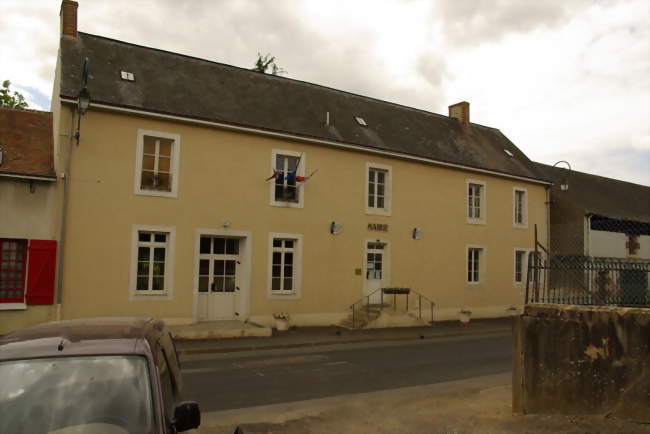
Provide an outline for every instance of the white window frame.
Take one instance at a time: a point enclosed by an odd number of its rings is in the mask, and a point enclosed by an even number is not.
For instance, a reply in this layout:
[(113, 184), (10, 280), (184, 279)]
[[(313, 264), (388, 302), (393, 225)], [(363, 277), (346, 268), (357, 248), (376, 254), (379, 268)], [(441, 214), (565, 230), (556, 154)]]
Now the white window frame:
[[(528, 192), (526, 188), (522, 187), (513, 187), (513, 228), (522, 228), (524, 229), (528, 227)], [(517, 222), (517, 192), (523, 192), (522, 215), (522, 222)]]
[[(170, 226), (132, 225), (131, 265), (129, 296), (129, 300), (146, 299), (173, 299), (174, 287), (174, 270), (175, 248), (175, 227)], [(168, 236), (165, 260), (165, 289), (162, 291), (156, 291), (150, 290), (144, 291), (136, 289), (137, 281), (137, 273), (139, 234), (140, 231), (149, 232), (163, 232), (168, 233)]]
[[(483, 245), (467, 245), (465, 251), (465, 259), (464, 257), (465, 264), (464, 268), (465, 276), (465, 280), (468, 285), (477, 285), (485, 283), (486, 279), (486, 272), (487, 268), (486, 263), (486, 247)], [(469, 251), (472, 249), (479, 249), (479, 264), (478, 272), (479, 276), (477, 281), (470, 281), (468, 277), (469, 271)]]
[[(487, 224), (487, 183), (484, 181), (473, 179), (467, 179), (466, 181), (464, 198), (466, 199), (464, 204), (467, 222), (467, 223), (472, 224)], [(481, 197), (479, 210), (480, 210), (480, 218), (470, 217), (469, 206), (469, 188), (471, 184), (473, 184), (481, 186)]]
[[(364, 201), (365, 213), (371, 215), (376, 215), (391, 216), (392, 208), (392, 181), (393, 175), (392, 166), (388, 165), (370, 162), (366, 162), (366, 167), (364, 180), (365, 190)], [(369, 189), (369, 172), (373, 169), (380, 170), (386, 172), (386, 177), (384, 197), (384, 208), (370, 207), (368, 205)]]
[[(523, 248), (515, 247), (513, 255), (513, 283), (515, 287), (525, 287), (527, 276), (528, 263), (529, 257), (529, 253), (535, 250), (531, 248)], [(516, 260), (518, 252), (523, 252), (524, 256), (522, 264), (522, 280), (519, 282), (517, 282), (516, 277)]]
[[(275, 178), (268, 181), (269, 185), (270, 205), (273, 206), (289, 208), (304, 208), (304, 191), (305, 183), (296, 183), (297, 188), (298, 200), (297, 202), (283, 201), (277, 201), (275, 198)], [(270, 169), (270, 174), (274, 174), (276, 157), (279, 155), (283, 155), (291, 157), (296, 157), (300, 158), (300, 161), (296, 175), (299, 176), (305, 176), (305, 169), (307, 162), (306, 158), (307, 156), (305, 152), (277, 149), (272, 149)]]
[[(267, 294), (267, 298), (272, 299), (300, 299), (302, 296), (302, 272), (303, 238), (303, 234), (277, 233), (273, 232), (269, 233), (268, 244), (268, 263)], [(288, 291), (272, 291), (272, 278), (273, 256), (274, 249), (273, 246), (273, 240), (278, 238), (295, 240), (293, 267), (294, 272), (292, 290)]]
[[(137, 135), (136, 158), (134, 182), (134, 193), (138, 195), (177, 198), (178, 194), (179, 176), (179, 167), (181, 140), (180, 135), (176, 134), (150, 130), (138, 129)], [(173, 140), (171, 155), (170, 169), (171, 173), (171, 191), (150, 190), (141, 188), (141, 183), (144, 143), (144, 136), (150, 136)]]

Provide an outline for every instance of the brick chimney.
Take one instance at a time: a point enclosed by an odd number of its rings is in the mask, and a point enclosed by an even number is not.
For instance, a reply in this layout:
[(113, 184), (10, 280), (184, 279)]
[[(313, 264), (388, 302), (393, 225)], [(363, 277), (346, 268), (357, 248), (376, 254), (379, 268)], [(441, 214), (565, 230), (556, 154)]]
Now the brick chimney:
[(452, 105), (448, 106), (449, 112), (449, 117), (454, 118), (460, 121), (464, 125), (469, 125), (470, 121), (470, 117), (469, 102), (463, 101)]
[(62, 0), (60, 12), (60, 28), (62, 36), (66, 36), (77, 37), (77, 14), (78, 4), (76, 1), (68, 0)]

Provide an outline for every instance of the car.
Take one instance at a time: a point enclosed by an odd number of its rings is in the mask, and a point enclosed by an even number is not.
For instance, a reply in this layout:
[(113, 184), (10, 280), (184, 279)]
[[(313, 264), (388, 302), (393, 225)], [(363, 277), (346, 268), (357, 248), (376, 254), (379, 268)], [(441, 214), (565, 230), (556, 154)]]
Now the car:
[(79, 319), (46, 323), (13, 332), (0, 339), (0, 433), (27, 433), (162, 434), (176, 433), (196, 428), (200, 425), (199, 403), (181, 400), (182, 380), (179, 360), (171, 334), (163, 321), (151, 318), (109, 318)]

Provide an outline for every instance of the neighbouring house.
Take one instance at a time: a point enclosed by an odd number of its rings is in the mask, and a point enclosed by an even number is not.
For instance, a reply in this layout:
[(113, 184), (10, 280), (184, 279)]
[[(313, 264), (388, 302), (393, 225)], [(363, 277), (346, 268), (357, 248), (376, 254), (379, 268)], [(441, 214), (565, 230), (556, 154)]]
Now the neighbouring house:
[[(55, 122), (55, 148), (61, 172), (66, 172), (63, 264), (60, 277), (61, 316), (65, 319), (101, 315), (151, 315), (175, 324), (235, 318), (270, 325), (274, 311), (289, 313), (292, 325), (336, 324), (348, 317), (352, 304), (387, 287), (407, 287), (436, 302), (435, 320), (456, 319), (460, 310), (471, 310), (474, 317), (506, 316), (509, 308), (523, 304), (525, 270), (520, 253), (533, 250), (535, 225), (541, 238), (547, 236), (547, 196), (549, 184), (523, 152), (498, 130), (469, 122), (469, 103), (454, 104), (445, 116), (297, 80), (279, 77), (77, 31), (77, 2), (62, 1), (61, 33), (52, 104)], [(90, 107), (80, 119), (79, 95), (90, 96)], [(87, 57), (90, 70), (83, 68)]]
[(56, 315), (53, 309), (58, 230), (56, 225), (58, 208), (57, 185), (53, 162), (53, 113), (30, 110), (0, 108), (0, 334), (19, 328), (50, 320)]
[[(648, 275), (650, 268), (650, 187), (538, 163), (538, 167), (547, 179), (555, 181), (551, 191), (550, 234), (550, 250), (564, 268), (577, 265), (581, 258), (593, 258), (591, 265), (584, 267), (584, 275), (580, 279), (589, 291), (596, 289), (603, 293), (619, 292), (620, 304), (646, 304), (650, 302)], [(573, 285), (578, 280), (572, 279)]]

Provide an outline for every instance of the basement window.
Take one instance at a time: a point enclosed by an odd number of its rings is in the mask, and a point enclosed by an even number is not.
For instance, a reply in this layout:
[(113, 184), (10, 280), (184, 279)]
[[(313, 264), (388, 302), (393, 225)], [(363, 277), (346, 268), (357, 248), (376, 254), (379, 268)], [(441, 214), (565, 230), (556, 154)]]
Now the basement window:
[(365, 120), (363, 118), (359, 117), (355, 117), (355, 119), (359, 125), (363, 126), (367, 126), (367, 124)]
[(132, 81), (131, 82), (135, 81), (134, 74), (130, 72), (124, 71), (120, 71), (120, 75), (122, 80), (128, 81)]

